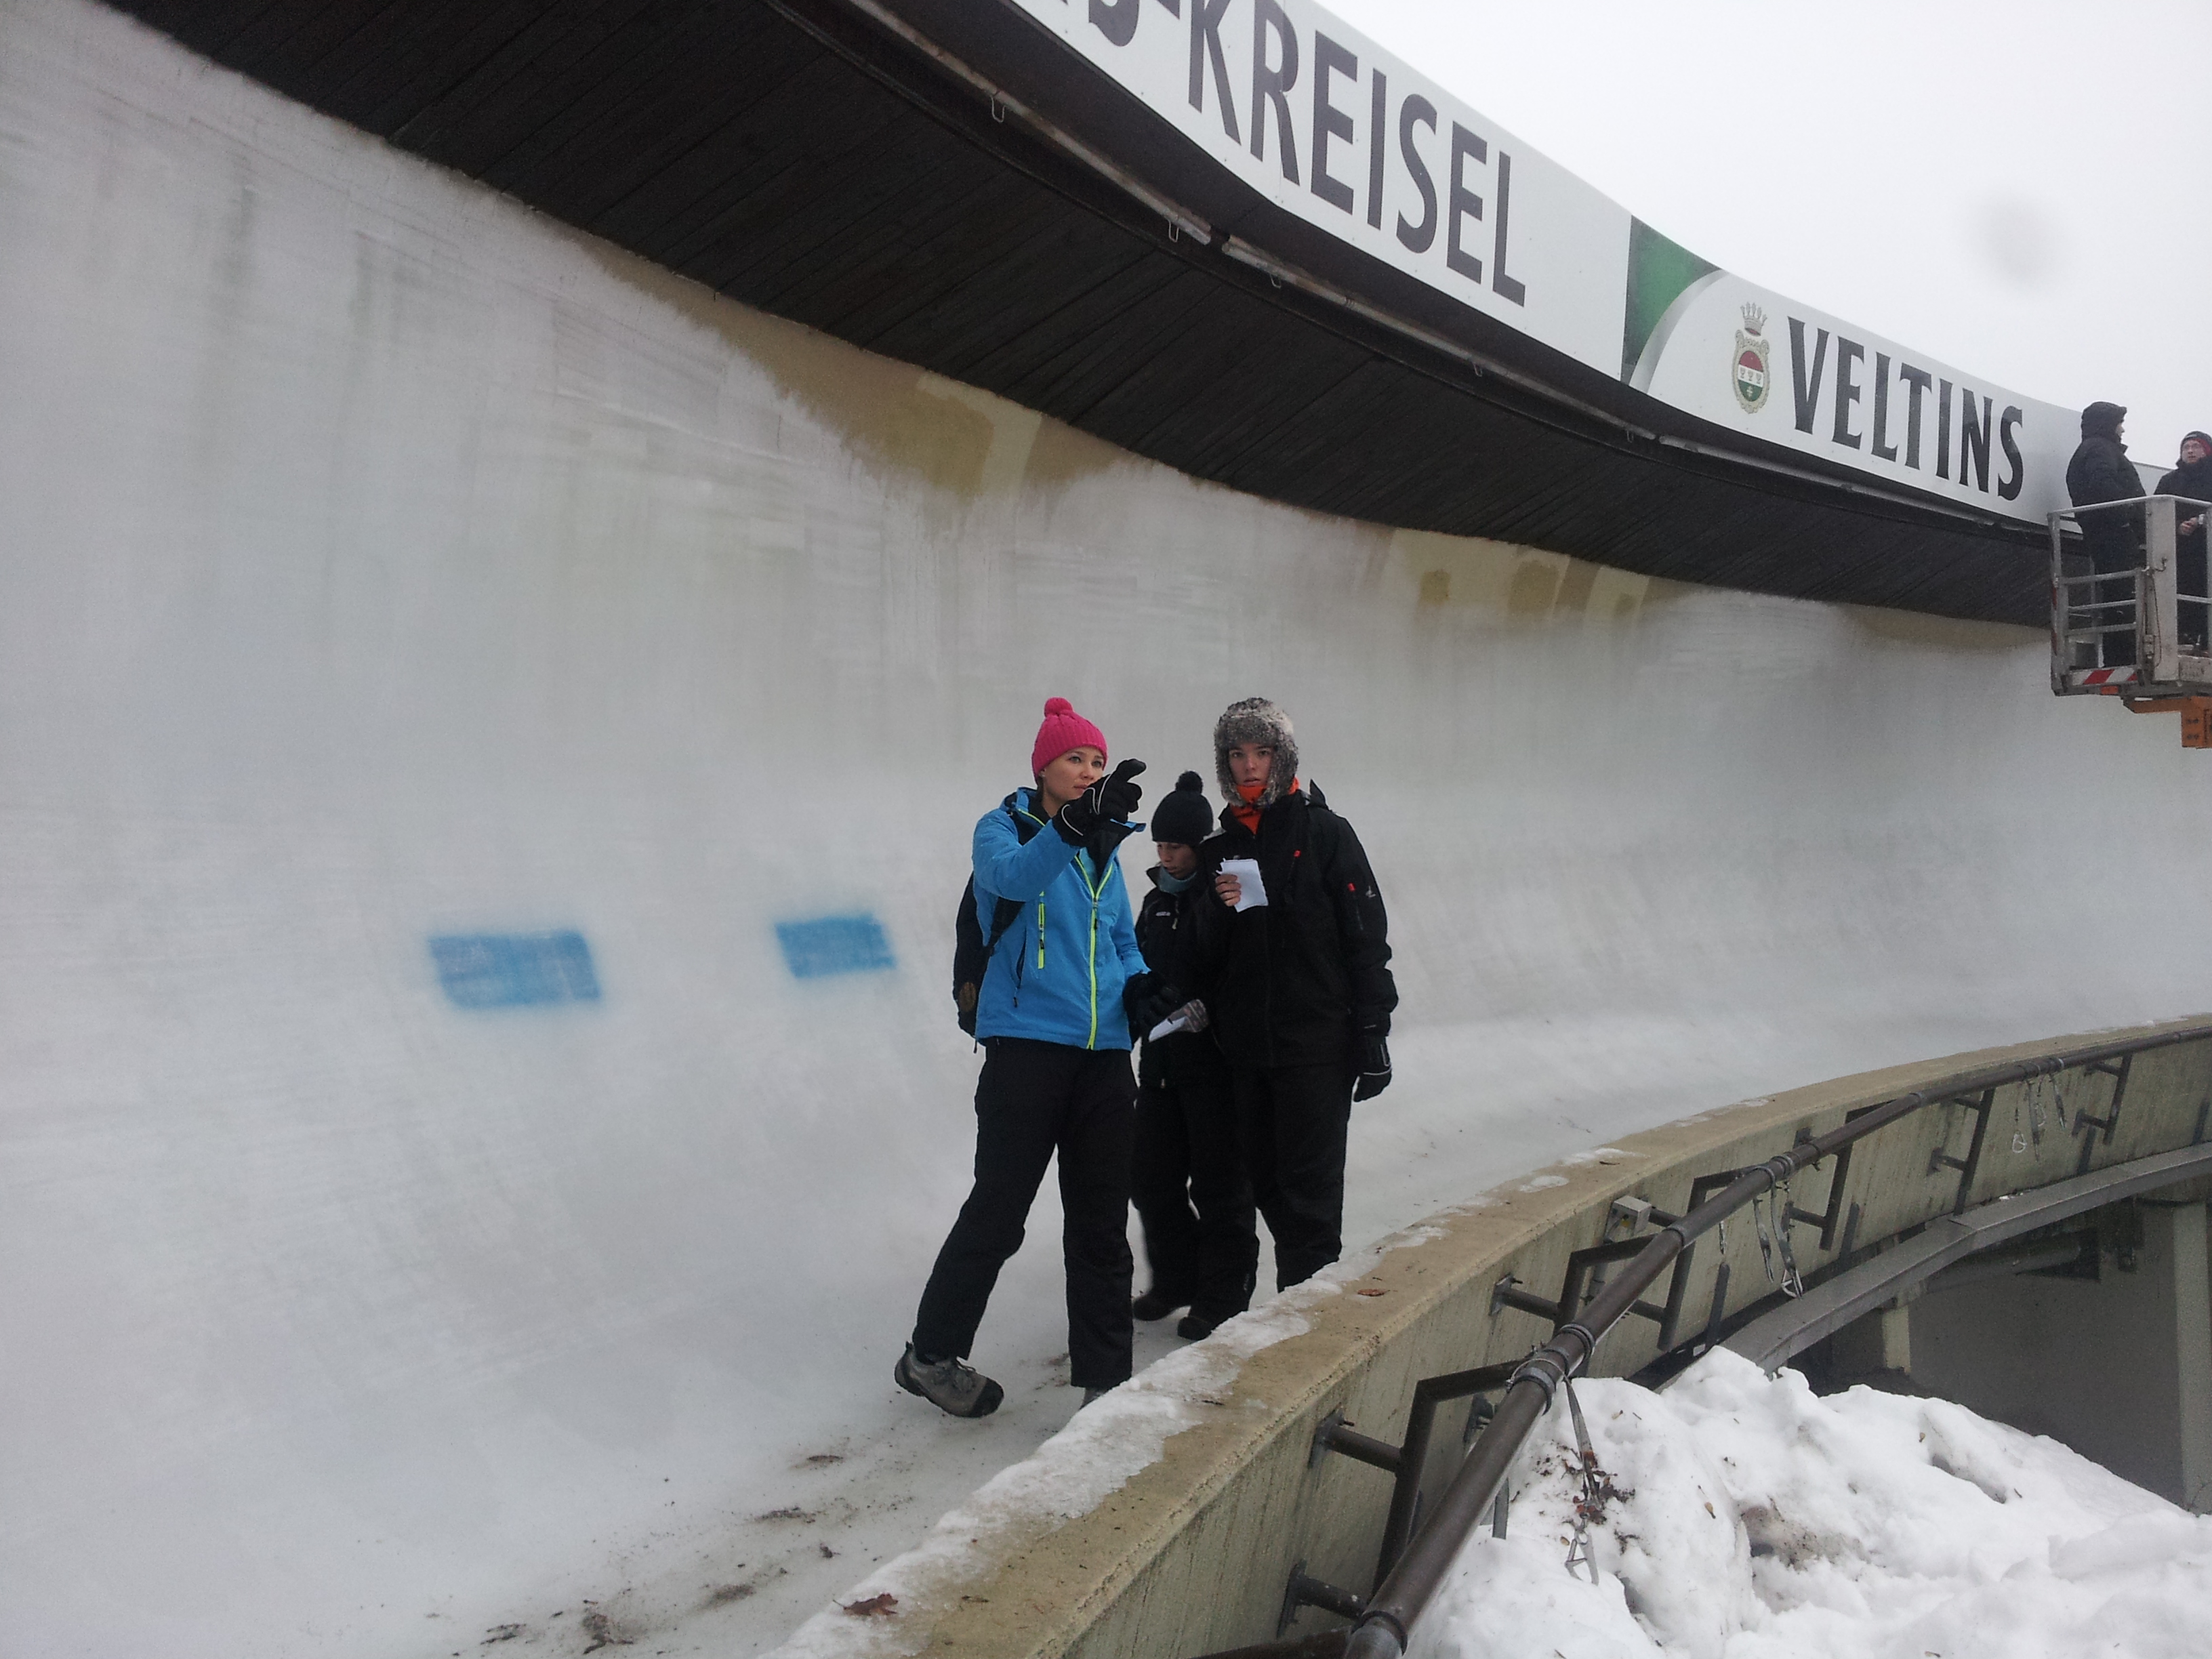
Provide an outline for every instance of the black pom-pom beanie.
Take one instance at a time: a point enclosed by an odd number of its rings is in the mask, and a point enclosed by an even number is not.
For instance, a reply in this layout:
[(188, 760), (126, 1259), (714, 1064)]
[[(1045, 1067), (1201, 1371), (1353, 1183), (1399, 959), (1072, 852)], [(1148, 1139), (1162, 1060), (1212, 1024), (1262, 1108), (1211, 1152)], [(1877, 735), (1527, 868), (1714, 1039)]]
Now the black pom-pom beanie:
[(1211, 834), (1214, 826), (1213, 812), (1203, 792), (1203, 781), (1196, 771), (1186, 771), (1180, 775), (1174, 789), (1167, 793), (1152, 814), (1149, 833), (1155, 841), (1196, 846)]

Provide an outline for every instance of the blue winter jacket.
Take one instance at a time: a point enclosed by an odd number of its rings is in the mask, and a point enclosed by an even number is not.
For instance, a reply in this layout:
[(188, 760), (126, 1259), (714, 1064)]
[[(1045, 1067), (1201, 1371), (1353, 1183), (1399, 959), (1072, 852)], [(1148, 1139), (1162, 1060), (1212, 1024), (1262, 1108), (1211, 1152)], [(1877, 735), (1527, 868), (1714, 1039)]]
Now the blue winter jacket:
[(1024, 845), (1006, 809), (996, 807), (978, 822), (972, 843), (977, 915), (988, 921), (1000, 896), (1018, 900), (1024, 907), (993, 951), (978, 997), (975, 1036), (1025, 1038), (1091, 1049), (1127, 1049), (1133, 1045), (1121, 997), (1127, 978), (1146, 970), (1118, 860), (1109, 858), (1103, 875), (1093, 867), (1089, 850), (1070, 845), (1056, 830), (1036, 815), (1033, 790), (1017, 791), (1014, 808), (1041, 827)]

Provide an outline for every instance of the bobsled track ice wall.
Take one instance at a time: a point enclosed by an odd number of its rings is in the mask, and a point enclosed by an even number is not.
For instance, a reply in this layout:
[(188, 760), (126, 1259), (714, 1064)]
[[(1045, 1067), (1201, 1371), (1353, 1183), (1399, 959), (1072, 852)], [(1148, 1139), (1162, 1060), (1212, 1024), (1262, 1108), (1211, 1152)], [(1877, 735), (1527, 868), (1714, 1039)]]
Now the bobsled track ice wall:
[[(280, 100), (80, 0), (0, 0), (0, 1645), (10, 1655), (446, 1655), (507, 1620), (582, 1638), (589, 1597), (674, 1651), (761, 1648), (1066, 1416), (1049, 1192), (981, 1339), (1011, 1403), (987, 1425), (945, 1423), (888, 1385), (922, 1272), (965, 1186), (975, 1064), (943, 987), (969, 823), (1018, 781), (1042, 697), (1066, 693), (1164, 781), (1196, 763), (1223, 702), (1261, 691), (1295, 713), (1310, 774), (1360, 826), (1390, 898), (1402, 998), (1396, 1086), (1355, 1118), (1349, 1233), (1363, 1239), (1558, 1154), (1736, 1097), (1958, 1048), (2198, 1010), (2212, 957), (2211, 773), (2164, 722), (2048, 696), (2039, 635), (1668, 586), (1524, 550), (1319, 519), (1187, 480), (1002, 402), (725, 303)], [(440, 982), (432, 937), (572, 931), (586, 941), (599, 994), (517, 1007), (465, 1007)], [(796, 977), (777, 924), (868, 915), (890, 965)]]

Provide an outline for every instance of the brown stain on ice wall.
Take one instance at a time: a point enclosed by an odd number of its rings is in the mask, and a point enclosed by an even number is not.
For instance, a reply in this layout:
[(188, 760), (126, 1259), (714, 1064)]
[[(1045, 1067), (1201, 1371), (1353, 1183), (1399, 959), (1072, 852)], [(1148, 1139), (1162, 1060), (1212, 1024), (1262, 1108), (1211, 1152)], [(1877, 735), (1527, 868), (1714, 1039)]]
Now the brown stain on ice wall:
[(1515, 565), (1507, 599), (1508, 614), (1519, 617), (1547, 617), (1552, 613), (1559, 583), (1559, 571), (1551, 562), (1536, 556), (1523, 556)]
[(1578, 558), (1482, 538), (1403, 529), (1387, 532), (1388, 565), (1394, 579), (1407, 585), (1416, 614), (1441, 620), (1441, 613), (1471, 611), (1515, 627), (1543, 626), (1567, 623), (1632, 623), (1646, 607), (1687, 589)]
[[(884, 475), (907, 477), (939, 492), (930, 516), (943, 531), (957, 531), (963, 504), (1026, 489), (1055, 491), (1116, 467), (1146, 464), (1116, 446), (994, 394), (873, 353), (809, 327), (750, 307), (581, 233), (572, 233), (580, 248), (626, 286), (641, 291), (724, 341), (732, 353), (761, 368), (816, 423), (837, 435), (857, 460)], [(1417, 612), (1435, 615), (1472, 607), (1517, 627), (1576, 620), (1614, 626), (1632, 624), (1644, 610), (1695, 590), (1684, 585), (1512, 544), (1310, 515), (1344, 532), (1348, 562), (1366, 544), (1366, 581), (1405, 583)]]
[(1048, 416), (1042, 418), (1031, 446), (1026, 477), (1029, 483), (1037, 485), (1064, 485), (1133, 461), (1133, 456), (1105, 441)]
[(902, 476), (964, 500), (1029, 485), (1060, 486), (1131, 459), (1125, 453), (1009, 400), (879, 355), (718, 295), (703, 285), (578, 233), (577, 245), (624, 285), (644, 292), (722, 339), (732, 351), (762, 369), (814, 422), (840, 437), (856, 459), (876, 471)]
[(2008, 652), (2019, 649), (2024, 642), (2041, 636), (2041, 629), (2015, 624), (1965, 620), (1871, 606), (1848, 605), (1838, 607), (1859, 629), (1875, 638), (1895, 643), (1926, 646), (1946, 651)]

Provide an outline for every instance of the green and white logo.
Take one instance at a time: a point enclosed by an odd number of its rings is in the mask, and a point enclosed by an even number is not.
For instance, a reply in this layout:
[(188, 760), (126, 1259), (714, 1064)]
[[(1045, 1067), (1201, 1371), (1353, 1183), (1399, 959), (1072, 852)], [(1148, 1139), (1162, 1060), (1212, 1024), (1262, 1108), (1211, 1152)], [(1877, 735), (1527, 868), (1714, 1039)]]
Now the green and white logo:
[(1742, 308), (1743, 327), (1736, 331), (1730, 381), (1739, 404), (1747, 413), (1757, 413), (1766, 405), (1771, 390), (1771, 344), (1764, 337), (1765, 313), (1756, 303), (1746, 303)]

